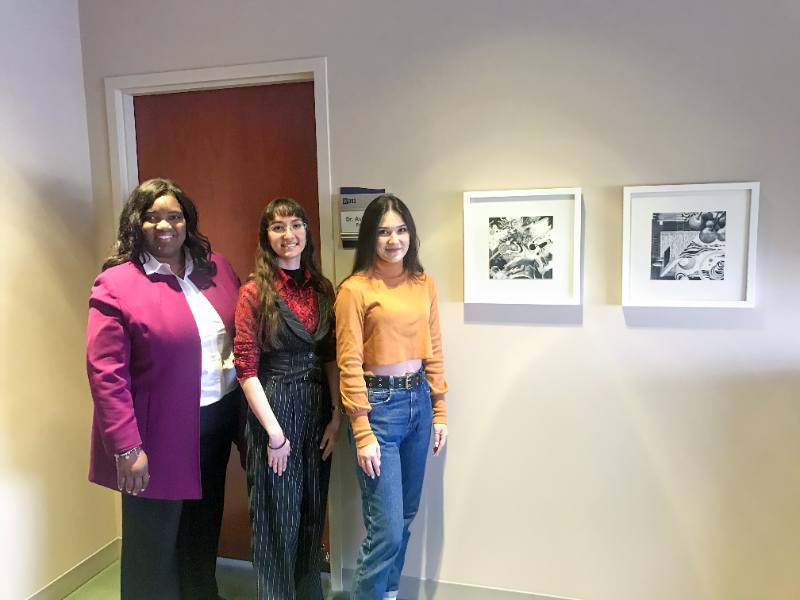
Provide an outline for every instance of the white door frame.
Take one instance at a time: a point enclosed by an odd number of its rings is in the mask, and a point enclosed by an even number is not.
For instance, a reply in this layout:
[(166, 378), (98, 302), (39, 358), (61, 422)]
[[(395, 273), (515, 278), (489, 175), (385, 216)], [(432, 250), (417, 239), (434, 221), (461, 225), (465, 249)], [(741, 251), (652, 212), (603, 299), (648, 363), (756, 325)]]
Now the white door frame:
[(273, 62), (104, 78), (105, 86), (112, 185), (114, 225), (128, 196), (139, 183), (133, 101), (134, 96), (174, 92), (227, 88), (290, 82), (313, 81), (315, 105), (321, 259), (323, 271), (334, 280), (334, 234), (333, 227), (328, 108), (327, 59), (323, 57)]
[[(325, 57), (312, 58), (243, 65), (113, 77), (105, 78), (105, 86), (113, 201), (114, 228), (125, 201), (138, 184), (138, 169), (133, 98), (141, 95), (307, 81), (314, 81), (321, 256), (323, 271), (334, 281), (334, 231), (333, 227), (328, 106), (327, 61)], [(334, 590), (342, 591), (342, 540), (341, 519), (342, 501), (339, 478), (335, 476), (331, 478), (329, 497), (330, 515), (331, 584)]]

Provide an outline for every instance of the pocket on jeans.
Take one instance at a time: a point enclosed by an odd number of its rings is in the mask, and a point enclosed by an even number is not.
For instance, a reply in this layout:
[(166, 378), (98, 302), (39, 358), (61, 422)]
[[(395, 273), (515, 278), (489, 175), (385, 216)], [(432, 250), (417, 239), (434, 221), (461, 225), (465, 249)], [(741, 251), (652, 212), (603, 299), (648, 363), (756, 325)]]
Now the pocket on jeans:
[(377, 406), (385, 403), (389, 401), (391, 394), (391, 390), (385, 389), (368, 388), (368, 401), (371, 406)]

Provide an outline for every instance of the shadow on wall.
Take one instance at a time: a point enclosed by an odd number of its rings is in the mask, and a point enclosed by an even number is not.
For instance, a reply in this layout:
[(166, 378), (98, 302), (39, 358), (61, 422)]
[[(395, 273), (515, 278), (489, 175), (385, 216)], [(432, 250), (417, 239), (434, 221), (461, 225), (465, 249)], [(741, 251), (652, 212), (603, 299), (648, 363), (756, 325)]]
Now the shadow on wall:
[(403, 574), (419, 574), (420, 580), (414, 576), (404, 575), (401, 580), (399, 597), (406, 598), (430, 599), (435, 597), (444, 545), (444, 475), (448, 448), (447, 444), (439, 456), (432, 457), (432, 439), (428, 457), (423, 495), (419, 510), (411, 529), (411, 535)]
[(464, 323), (470, 324), (519, 325), (581, 326), (583, 322), (583, 306), (512, 305), (490, 304), (464, 304)]
[(625, 306), (623, 312), (626, 324), (629, 328), (652, 329), (669, 329), (714, 330), (719, 329), (742, 330), (758, 330), (763, 329), (764, 321), (764, 311), (762, 307), (757, 307), (753, 309), (731, 308), (652, 307), (641, 307)]
[(711, 484), (717, 492), (716, 505), (705, 528), (716, 540), (714, 553), (707, 553), (695, 545), (697, 563), (704, 563), (714, 578), (715, 598), (800, 598), (800, 514), (800, 372), (793, 371), (731, 378), (722, 385), (716, 430), (708, 438), (708, 471), (716, 481)]
[(0, 401), (0, 468), (3, 472), (3, 509), (7, 503), (19, 510), (0, 517), (9, 520), (0, 543), (0, 591), (11, 585), (5, 597), (26, 597), (79, 563), (116, 537), (116, 517), (112, 494), (87, 482), (88, 455), (92, 408), (85, 372), (85, 338), (89, 290), (99, 269), (94, 256), (94, 224), (90, 191), (67, 182), (32, 173), (10, 172), (3, 177), (3, 193), (9, 219), (1, 224), (4, 270), (2, 292), (2, 337), (0, 341), (2, 397)]
[[(669, 581), (668, 597), (698, 597), (735, 600), (755, 598), (800, 598), (800, 497), (800, 370), (740, 374), (689, 371), (644, 385), (636, 402), (628, 402), (648, 468), (644, 475), (658, 484), (660, 523), (660, 529), (651, 522), (651, 536), (637, 541), (637, 546), (649, 548), (650, 555), (628, 555), (625, 569), (634, 561), (643, 559), (642, 565), (654, 569), (650, 581)], [(648, 510), (647, 504), (629, 503), (625, 523)], [(665, 590), (663, 586), (644, 591), (657, 598)]]

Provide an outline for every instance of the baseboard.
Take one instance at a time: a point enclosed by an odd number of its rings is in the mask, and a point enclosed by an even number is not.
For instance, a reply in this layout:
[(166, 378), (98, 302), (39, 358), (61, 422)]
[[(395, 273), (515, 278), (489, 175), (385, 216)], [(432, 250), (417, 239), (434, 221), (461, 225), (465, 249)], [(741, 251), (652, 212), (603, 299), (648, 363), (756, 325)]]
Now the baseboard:
[[(399, 597), (405, 600), (571, 600), (571, 599), (525, 592), (461, 584), (402, 576), (400, 584)], [(343, 569), (343, 582), (346, 589), (350, 589), (354, 571), (350, 569)]]
[[(574, 600), (567, 598), (510, 590), (421, 579), (403, 576), (400, 583), (399, 598), (406, 600)], [(244, 561), (222, 558), (217, 559), (217, 580), (219, 584), (221, 596), (255, 597), (255, 579), (252, 563)], [(342, 569), (342, 578), (345, 590), (350, 590), (354, 569)], [(349, 597), (349, 592), (334, 592), (333, 599), (342, 600)]]
[(26, 600), (61, 600), (120, 558), (121, 538), (116, 538), (80, 563), (31, 596)]

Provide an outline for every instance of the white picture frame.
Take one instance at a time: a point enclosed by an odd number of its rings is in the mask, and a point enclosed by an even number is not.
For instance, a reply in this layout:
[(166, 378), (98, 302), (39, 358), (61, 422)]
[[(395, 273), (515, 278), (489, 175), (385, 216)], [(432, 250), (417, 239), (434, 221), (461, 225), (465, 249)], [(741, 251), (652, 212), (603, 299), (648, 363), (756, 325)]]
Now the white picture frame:
[(706, 307), (753, 308), (755, 301), (755, 280), (758, 210), (760, 185), (756, 182), (738, 183), (643, 186), (623, 187), (623, 244), (622, 305), (645, 307)]
[(582, 188), (555, 188), (464, 192), (464, 304), (565, 305), (581, 304), (581, 248)]

